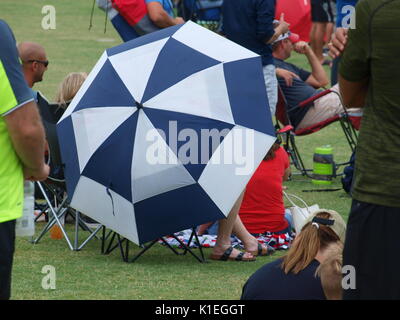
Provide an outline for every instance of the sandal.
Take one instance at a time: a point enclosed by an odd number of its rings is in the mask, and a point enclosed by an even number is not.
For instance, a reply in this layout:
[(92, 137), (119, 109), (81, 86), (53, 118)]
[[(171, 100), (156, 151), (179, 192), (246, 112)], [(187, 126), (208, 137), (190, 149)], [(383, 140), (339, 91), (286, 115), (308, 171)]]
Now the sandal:
[(254, 256), (269, 256), (273, 254), (274, 254), (275, 250), (274, 248), (268, 245), (266, 247), (261, 245), (262, 244), (258, 243), (258, 247), (257, 251), (247, 251), (250, 253)]
[(211, 254), (210, 258), (211, 260), (228, 261), (241, 261), (246, 262), (251, 261), (255, 261), (256, 259), (255, 257), (249, 258), (245, 258), (244, 255), (245, 254), (244, 252), (240, 252), (236, 257), (230, 257), (231, 254), (233, 250), (233, 247), (229, 247), (222, 255)]

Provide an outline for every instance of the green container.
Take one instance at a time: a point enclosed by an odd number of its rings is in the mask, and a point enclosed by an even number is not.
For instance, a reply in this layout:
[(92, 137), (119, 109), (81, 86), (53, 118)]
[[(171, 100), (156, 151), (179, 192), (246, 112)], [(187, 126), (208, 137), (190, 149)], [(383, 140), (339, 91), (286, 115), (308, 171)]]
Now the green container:
[(334, 172), (333, 149), (331, 146), (328, 145), (326, 146), (316, 148), (314, 153), (313, 160), (313, 176), (312, 183), (319, 185), (328, 185), (332, 184), (332, 180)]

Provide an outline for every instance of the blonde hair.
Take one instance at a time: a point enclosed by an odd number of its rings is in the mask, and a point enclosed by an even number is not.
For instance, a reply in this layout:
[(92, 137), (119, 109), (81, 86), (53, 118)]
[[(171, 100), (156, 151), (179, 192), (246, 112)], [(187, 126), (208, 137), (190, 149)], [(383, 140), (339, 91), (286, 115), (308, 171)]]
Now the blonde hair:
[(342, 256), (343, 246), (340, 244), (334, 244), (328, 248), (327, 258), (320, 264), (316, 271), (316, 275), (320, 277), (323, 290), (325, 295), (327, 299), (332, 300), (342, 300)]
[(60, 84), (57, 91), (56, 96), (56, 101), (61, 107), (65, 109), (67, 105), (73, 98), (76, 94), (87, 77), (87, 74), (84, 72), (75, 72), (68, 74)]
[[(310, 221), (304, 225), (301, 231), (297, 236), (287, 254), (283, 257), (282, 268), (287, 275), (290, 272), (297, 274), (308, 266), (316, 256), (319, 250), (324, 250), (330, 243), (340, 241), (339, 236), (328, 226), (322, 224), (314, 225), (317, 224)], [(326, 219), (330, 219), (332, 215), (328, 212), (323, 211), (316, 214), (315, 217)]]

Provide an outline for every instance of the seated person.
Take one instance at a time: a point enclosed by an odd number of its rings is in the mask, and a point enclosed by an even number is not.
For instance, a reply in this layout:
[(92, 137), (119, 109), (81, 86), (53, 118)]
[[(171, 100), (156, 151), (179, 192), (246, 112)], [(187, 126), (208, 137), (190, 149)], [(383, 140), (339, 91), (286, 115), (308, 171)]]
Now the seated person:
[[(272, 45), (274, 61), (277, 68), (277, 73), (279, 84), (287, 101), (289, 109), (288, 111), (291, 124), (297, 129), (305, 128), (344, 112), (344, 109), (338, 94), (339, 91), (338, 84), (331, 88), (333, 92), (321, 97), (308, 106), (301, 108), (294, 108), (301, 103), (317, 94), (322, 90), (318, 90), (328, 84), (328, 77), (320, 62), (309, 45), (303, 41), (299, 41), (298, 35), (289, 32), (281, 36)], [(306, 56), (311, 67), (311, 73), (285, 61), (290, 57), (293, 50), (298, 53)], [(346, 111), (359, 113), (361, 109), (349, 109)]]
[(65, 110), (80, 88), (87, 77), (87, 73), (83, 72), (74, 72), (67, 75), (60, 84), (56, 93), (56, 103), (58, 103), (61, 109)]
[[(124, 42), (134, 39), (142, 35), (150, 33), (160, 29), (152, 23), (147, 13), (134, 25), (129, 24), (129, 20), (126, 16), (129, 12), (124, 11), (128, 8), (132, 8), (129, 1), (126, 2), (124, 7), (121, 13), (117, 10), (118, 6), (114, 8), (111, 0), (96, 0), (97, 4), (99, 8), (106, 12), (107, 17), (111, 20), (111, 22), (118, 33)], [(119, 6), (124, 4), (118, 3)]]
[(316, 277), (316, 272), (319, 266), (325, 262), (331, 252), (330, 247), (335, 244), (342, 245), (344, 241), (346, 228), (346, 224), (341, 216), (336, 211), (330, 210), (322, 209), (314, 212), (306, 221), (301, 231), (296, 237), (291, 247), (285, 256), (265, 265), (255, 272), (248, 280), (243, 288), (241, 299), (244, 300), (324, 300), (327, 298), (324, 293), (320, 278)]
[(290, 167), (288, 155), (284, 149), (275, 143), (265, 157), (247, 185), (243, 201), (239, 213), (241, 220), (248, 231), (255, 236), (259, 236), (268, 232), (281, 234), (282, 233), (290, 233), (291, 229), (288, 221), (285, 217), (285, 210), (283, 198), (283, 181), (287, 180), (290, 174)]
[[(105, 11), (107, 16), (110, 20), (115, 29), (118, 33), (124, 42), (137, 38), (139, 35), (137, 31), (126, 21), (112, 5), (112, 0), (96, 0), (98, 6), (101, 10)], [(93, 16), (93, 11), (92, 14)]]
[(173, 2), (170, 0), (146, 0), (147, 8), (149, 17), (153, 24), (160, 28), (165, 28), (179, 24), (183, 24), (185, 22), (182, 17), (175, 17), (173, 9)]
[[(58, 108), (54, 111), (57, 122), (61, 117), (65, 110), (68, 105), (76, 94), (88, 75), (83, 72), (74, 72), (69, 74), (68, 74), (60, 84), (57, 90), (56, 95), (56, 105), (48, 105), (55, 109), (58, 104)], [(51, 169), (50, 176), (57, 179), (64, 179), (64, 173), (62, 167), (58, 165), (51, 163), (50, 167)]]
[[(249, 233), (247, 229), (244, 226), (238, 214), (243, 199), (244, 193), (243, 191), (239, 198), (236, 202), (231, 211), (226, 219), (222, 219), (214, 223), (214, 222), (207, 223), (200, 225), (197, 231), (198, 235), (203, 235), (211, 225), (213, 230), (212, 234), (217, 236), (216, 242), (211, 255), (209, 259), (224, 261), (230, 260), (241, 261), (255, 261), (257, 256), (267, 256), (271, 255), (276, 251), (271, 246), (259, 243), (257, 239)], [(241, 251), (232, 247), (231, 240), (231, 235), (233, 234), (243, 243), (244, 252)]]

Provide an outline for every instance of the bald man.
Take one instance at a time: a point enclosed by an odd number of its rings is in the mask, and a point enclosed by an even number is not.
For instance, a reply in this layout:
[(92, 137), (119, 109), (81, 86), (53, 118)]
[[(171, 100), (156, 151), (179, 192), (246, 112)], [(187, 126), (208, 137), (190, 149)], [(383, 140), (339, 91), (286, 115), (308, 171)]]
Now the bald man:
[[(22, 42), (17, 45), (20, 58), (22, 62), (23, 72), (26, 81), (29, 87), (32, 88), (36, 82), (42, 81), (44, 73), (47, 69), (49, 62), (46, 55), (45, 49), (40, 45), (36, 43), (32, 42)], [(36, 99), (36, 92), (34, 92), (34, 96)]]

